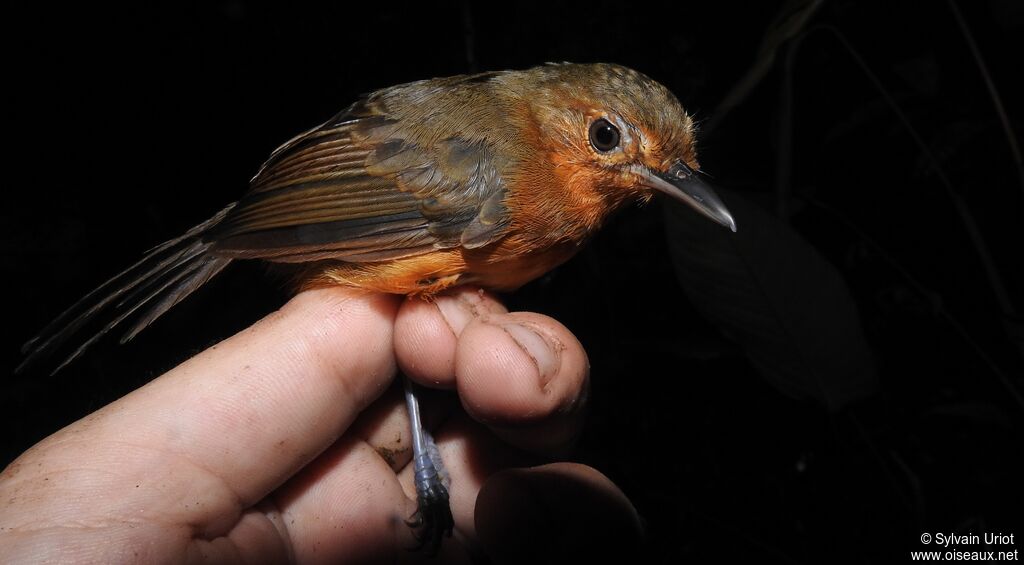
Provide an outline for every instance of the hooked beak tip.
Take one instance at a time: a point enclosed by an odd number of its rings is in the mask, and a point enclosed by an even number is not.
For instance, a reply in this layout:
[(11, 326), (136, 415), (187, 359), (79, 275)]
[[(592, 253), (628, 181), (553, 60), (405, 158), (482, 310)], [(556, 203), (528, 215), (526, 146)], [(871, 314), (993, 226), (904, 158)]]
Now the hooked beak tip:
[(731, 214), (713, 189), (701, 180), (694, 171), (680, 161), (671, 167), (668, 172), (664, 173), (649, 171), (644, 175), (650, 188), (664, 193), (687, 204), (698, 212), (735, 233), (737, 229), (735, 221)]
[(737, 232), (736, 224), (734, 220), (727, 210), (723, 214), (724, 218), (719, 222), (724, 226), (729, 228), (733, 234)]

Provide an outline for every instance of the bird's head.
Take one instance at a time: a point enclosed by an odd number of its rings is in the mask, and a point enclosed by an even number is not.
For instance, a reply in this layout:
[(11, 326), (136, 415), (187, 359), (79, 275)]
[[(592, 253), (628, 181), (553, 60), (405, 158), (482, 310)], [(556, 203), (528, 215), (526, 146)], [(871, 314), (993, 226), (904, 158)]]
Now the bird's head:
[(673, 94), (661, 84), (634, 70), (611, 64), (555, 64), (528, 70), (522, 93), (529, 105), (539, 141), (567, 186), (596, 191), (615, 202), (650, 199), (657, 191), (684, 202), (711, 219), (735, 231), (733, 218), (713, 190), (700, 179), (696, 155), (694, 123)]

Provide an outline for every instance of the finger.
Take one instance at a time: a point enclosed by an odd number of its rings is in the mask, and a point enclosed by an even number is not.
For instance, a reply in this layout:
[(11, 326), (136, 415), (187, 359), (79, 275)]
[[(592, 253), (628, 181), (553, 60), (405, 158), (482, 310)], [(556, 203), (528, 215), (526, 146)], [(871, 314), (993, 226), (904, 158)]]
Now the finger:
[(353, 437), (346, 436), (272, 496), (280, 513), (293, 554), (293, 561), (300, 563), (325, 562), (389, 563), (398, 561), (416, 543), (405, 521), (415, 510), (415, 503), (407, 497), (387, 463), (366, 443)]
[[(254, 326), (196, 356), (156, 380), (42, 442), (31, 453), (52, 468), (114, 468), (114, 473), (94, 473), (89, 477), (96, 500), (81, 500), (105, 508), (124, 506), (123, 511), (146, 508), (173, 521), (190, 524), (201, 536), (217, 536), (231, 527), (241, 509), (254, 504), (335, 441), (359, 413), (383, 391), (395, 372), (391, 335), (397, 299), (334, 288), (304, 292)], [(120, 488), (133, 496), (115, 499), (100, 495)]]
[(636, 562), (642, 538), (641, 522), (638, 515), (626, 496), (606, 477), (590, 467), (571, 463), (556, 463), (539, 467), (503, 471), (490, 478), (482, 488), (476, 502), (476, 530), (479, 541), (490, 558), (497, 563)]
[(549, 452), (563, 449), (578, 433), (585, 401), (589, 366), (581, 345), (565, 327), (548, 317), (529, 313), (509, 313), (489, 294), (471, 289), (458, 289), (453, 293), (437, 297), (433, 303), (415, 300), (403, 303), (396, 320), (396, 357), (403, 372), (426, 386), (450, 386), (456, 382), (463, 405), (475, 418), (490, 425), (497, 434), (520, 447)]
[(437, 388), (455, 388), (455, 351), (458, 338), (464, 328), (473, 320), (507, 312), (504, 306), (491, 294), (473, 287), (458, 287), (429, 301), (413, 298), (403, 303), (396, 319), (395, 330), (395, 351), (401, 371), (422, 385)]
[(349, 429), (348, 433), (370, 445), (395, 473), (411, 461), (412, 451), (409, 420), (401, 387), (393, 384), (380, 398), (364, 411)]
[(589, 363), (581, 344), (567, 328), (549, 317), (534, 313), (520, 312), (475, 319), (466, 326), (459, 337), (455, 355), (455, 370), (458, 392), (463, 406), (472, 417), (490, 427), (495, 433), (514, 445), (534, 451), (555, 453), (568, 447), (580, 430), (588, 387)]
[[(271, 497), (271, 504), (262, 510), (267, 519), (276, 520), (289, 549), (289, 561), (301, 563), (391, 563), (410, 562), (453, 563), (468, 562), (468, 556), (463, 546), (452, 539), (443, 543), (437, 556), (429, 557), (416, 550), (418, 543), (407, 522), (416, 510), (416, 503), (384, 461), (366, 442), (346, 436), (290, 481)], [(236, 535), (233, 540), (239, 548), (259, 542), (258, 538), (243, 539)], [(461, 527), (457, 527), (457, 537), (465, 538)]]

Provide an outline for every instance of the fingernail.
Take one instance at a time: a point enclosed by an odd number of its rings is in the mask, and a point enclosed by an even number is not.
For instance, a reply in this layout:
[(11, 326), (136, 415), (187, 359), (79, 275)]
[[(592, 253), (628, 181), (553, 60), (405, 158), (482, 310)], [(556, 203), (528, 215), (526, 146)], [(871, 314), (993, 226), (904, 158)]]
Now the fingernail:
[(487, 300), (483, 296), (483, 291), (470, 289), (461, 289), (452, 294), (438, 296), (434, 299), (434, 303), (440, 312), (455, 336), (459, 336), (464, 328), (473, 320), (478, 318), (485, 320), (492, 314), (499, 314), (507, 312), (501, 305)]
[(461, 300), (454, 296), (439, 296), (435, 298), (434, 303), (442, 315), (445, 321), (456, 337), (460, 335), (462, 331), (474, 318), (474, 312)]
[(560, 357), (559, 348), (555, 347), (546, 336), (528, 326), (517, 323), (508, 323), (500, 326), (532, 360), (537, 367), (541, 383), (545, 384), (558, 371), (560, 364)]

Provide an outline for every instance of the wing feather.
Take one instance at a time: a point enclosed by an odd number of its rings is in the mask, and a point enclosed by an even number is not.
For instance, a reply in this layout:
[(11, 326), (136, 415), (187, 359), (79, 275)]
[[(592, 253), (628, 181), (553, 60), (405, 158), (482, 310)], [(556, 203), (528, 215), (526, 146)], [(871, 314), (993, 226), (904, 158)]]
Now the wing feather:
[(319, 127), (300, 134), (275, 151), (252, 180), (250, 191), (221, 223), (206, 235), (215, 255), (234, 258), (261, 258), (284, 262), (336, 259), (353, 262), (372, 262), (425, 253), (436, 249), (457, 247), (478, 248), (502, 237), (509, 223), (505, 202), (506, 188), (500, 173), (505, 163), (495, 157), (484, 138), (472, 141), (455, 137), (427, 143), (414, 135), (416, 126), (391, 117), (385, 104), (371, 100), (358, 104)]

